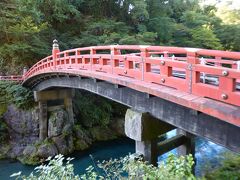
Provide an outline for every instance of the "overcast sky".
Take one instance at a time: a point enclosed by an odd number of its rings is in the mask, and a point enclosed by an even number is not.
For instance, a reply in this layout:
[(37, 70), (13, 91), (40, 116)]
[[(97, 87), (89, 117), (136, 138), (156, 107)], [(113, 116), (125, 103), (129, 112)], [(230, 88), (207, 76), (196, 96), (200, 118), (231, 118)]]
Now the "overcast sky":
[(206, 5), (214, 5), (216, 4), (218, 6), (228, 5), (229, 3), (229, 8), (234, 9), (240, 9), (240, 0), (202, 0), (203, 4)]

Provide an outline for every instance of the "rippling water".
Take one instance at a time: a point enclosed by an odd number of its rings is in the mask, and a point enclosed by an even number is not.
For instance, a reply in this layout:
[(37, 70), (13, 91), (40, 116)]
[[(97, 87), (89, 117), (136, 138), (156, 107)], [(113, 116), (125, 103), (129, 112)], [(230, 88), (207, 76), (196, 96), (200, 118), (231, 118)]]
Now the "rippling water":
[[(108, 160), (111, 158), (117, 158), (122, 157), (134, 152), (135, 145), (133, 141), (127, 138), (105, 142), (100, 142), (96, 143), (89, 149), (85, 151), (80, 152), (76, 152), (68, 156), (76, 158), (72, 162), (74, 165), (75, 173), (80, 174), (84, 173), (86, 168), (90, 165), (93, 165), (93, 162), (89, 155), (91, 154), (95, 162), (98, 161)], [(208, 166), (216, 166), (221, 159), (220, 153), (226, 151), (226, 149), (211, 142), (197, 137), (196, 150), (196, 156), (197, 160), (196, 173), (197, 175), (201, 175), (203, 171), (205, 171)], [(8, 160), (0, 160), (0, 180), (5, 180), (10, 179), (9, 176), (13, 173), (17, 172), (22, 171), (22, 173), (26, 175), (30, 174), (33, 170), (35, 166), (27, 166), (15, 161), (16, 162), (12, 162)], [(164, 159), (168, 156), (165, 154), (158, 159)], [(174, 131), (167, 135), (171, 136), (175, 133)], [(176, 149), (171, 152), (176, 153)]]

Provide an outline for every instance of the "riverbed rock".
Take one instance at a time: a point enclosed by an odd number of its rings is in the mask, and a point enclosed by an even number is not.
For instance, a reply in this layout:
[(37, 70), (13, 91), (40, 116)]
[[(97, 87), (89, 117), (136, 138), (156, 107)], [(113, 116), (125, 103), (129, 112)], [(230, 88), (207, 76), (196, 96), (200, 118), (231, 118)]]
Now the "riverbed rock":
[(22, 154), (23, 155), (20, 155), (16, 157), (21, 163), (29, 165), (37, 165), (39, 162), (39, 158), (36, 153), (37, 152), (37, 148), (33, 145), (28, 145), (24, 150)]
[(45, 143), (42, 143), (44, 144), (40, 145), (37, 151), (37, 156), (38, 156), (45, 159), (49, 157), (50, 156), (54, 156), (58, 154), (58, 152), (57, 148), (54, 143), (50, 143), (49, 142)]
[(64, 126), (68, 125), (68, 127), (66, 127), (65, 126), (65, 131), (69, 127), (69, 122), (70, 124), (67, 112), (63, 109), (57, 109), (50, 113), (48, 128), (48, 137), (53, 137), (61, 135), (62, 132), (64, 128)]
[(59, 154), (61, 154), (65, 155), (70, 153), (73, 152), (74, 149), (73, 138), (70, 134), (70, 136), (68, 136), (60, 135), (62, 136), (52, 137), (52, 140), (53, 142), (56, 146)]
[[(10, 134), (11, 134), (11, 138), (12, 140), (15, 139), (15, 141), (19, 141), (18, 140), (26, 137), (29, 141), (34, 140), (37, 138), (38, 138), (39, 128), (38, 130), (39, 120), (39, 112), (38, 108), (35, 108), (31, 110), (22, 110), (17, 108), (13, 105), (9, 105), (7, 110), (5, 114), (4, 113), (3, 118), (9, 128)], [(24, 135), (24, 137), (20, 137), (18, 136), (19, 134)], [(30, 135), (32, 137), (36, 137), (33, 139), (34, 138), (29, 139)]]
[(31, 156), (31, 155), (36, 153), (37, 149), (35, 146), (31, 145), (28, 146), (24, 149), (23, 154), (25, 156)]
[(83, 140), (88, 144), (92, 144), (93, 140), (89, 131), (83, 128), (79, 125), (75, 125), (74, 128), (74, 134), (77, 139), (79, 139)]
[(117, 136), (126, 136), (125, 133), (124, 129), (125, 119), (123, 118), (116, 118), (110, 121), (110, 126), (109, 124), (110, 129), (114, 131), (115, 132)]
[(90, 147), (90, 143), (89, 145), (84, 139), (76, 139), (75, 138), (74, 143), (75, 150), (84, 150)]
[(4, 144), (4, 143), (0, 145), (0, 159), (5, 159), (3, 158), (9, 157), (8, 154), (8, 153), (10, 149), (11, 148), (9, 144)]
[(118, 138), (117, 137), (114, 131), (113, 131), (107, 127), (97, 126), (95, 127), (93, 127), (90, 129), (89, 130), (91, 134), (93, 139), (97, 141), (103, 141), (110, 140)]
[(93, 140), (89, 132), (80, 125), (74, 125), (73, 131), (74, 135), (73, 138), (74, 136), (74, 144), (75, 150), (83, 150), (89, 148), (90, 145), (92, 144)]

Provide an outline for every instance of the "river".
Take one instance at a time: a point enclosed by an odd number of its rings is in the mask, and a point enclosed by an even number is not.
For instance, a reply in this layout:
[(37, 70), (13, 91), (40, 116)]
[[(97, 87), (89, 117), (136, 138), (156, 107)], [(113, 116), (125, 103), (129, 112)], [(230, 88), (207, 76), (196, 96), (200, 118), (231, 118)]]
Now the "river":
[[(76, 152), (68, 156), (75, 158), (72, 162), (74, 165), (75, 173), (81, 174), (85, 172), (85, 170), (89, 165), (93, 165), (93, 161), (89, 155), (91, 154), (95, 162), (98, 161), (108, 160), (111, 158), (119, 158), (134, 152), (135, 145), (133, 141), (127, 138), (123, 138), (121, 139), (104, 142), (100, 142), (96, 143), (89, 149), (85, 151), (80, 152)], [(201, 138), (197, 138), (196, 142), (196, 159), (197, 157), (196, 173), (198, 176), (202, 174), (206, 170), (207, 166), (216, 166), (221, 160), (221, 156), (219, 156), (221, 152), (226, 151), (226, 149), (211, 142)], [(34, 170), (34, 166), (30, 166), (24, 165), (16, 161), (4, 160), (0, 160), (0, 180), (6, 180), (10, 179), (9, 176), (13, 173), (17, 172), (22, 171), (23, 174), (27, 175)], [(167, 157), (166, 153), (161, 159), (163, 159)], [(175, 151), (172, 152), (175, 153)]]

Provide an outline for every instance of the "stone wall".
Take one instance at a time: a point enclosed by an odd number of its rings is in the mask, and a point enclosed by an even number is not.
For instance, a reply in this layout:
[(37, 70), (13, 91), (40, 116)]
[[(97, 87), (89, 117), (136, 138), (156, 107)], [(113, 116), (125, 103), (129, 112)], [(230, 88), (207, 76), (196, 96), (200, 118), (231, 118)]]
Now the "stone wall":
[[(17, 109), (14, 105), (11, 105), (7, 107), (7, 111), (6, 111), (1, 119), (7, 126), (8, 135), (8, 139), (3, 143), (0, 144), (0, 149), (5, 149), (8, 145), (8, 152), (5, 152), (5, 157), (10, 158), (15, 158), (20, 155), (22, 155), (24, 149), (27, 145), (35, 143), (38, 139), (38, 132), (39, 134), (38, 124), (39, 120), (38, 119), (38, 109), (34, 109), (26, 111)], [(2, 155), (4, 157), (3, 152)]]

